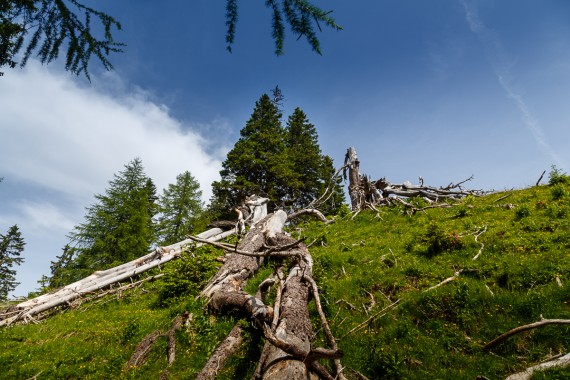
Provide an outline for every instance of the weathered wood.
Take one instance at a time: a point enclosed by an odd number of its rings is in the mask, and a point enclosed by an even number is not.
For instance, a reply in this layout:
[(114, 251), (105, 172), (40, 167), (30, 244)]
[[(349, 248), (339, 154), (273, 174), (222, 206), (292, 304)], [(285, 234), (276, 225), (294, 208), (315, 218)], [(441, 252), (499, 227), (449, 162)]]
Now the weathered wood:
[(494, 339), (488, 343), (483, 347), (484, 350), (488, 350), (498, 344), (502, 342), (512, 336), (521, 332), (543, 326), (551, 324), (570, 324), (570, 319), (541, 319), (540, 321), (532, 323), (525, 325), (519, 326), (505, 333)]
[[(87, 295), (116, 283), (127, 280), (153, 268), (179, 257), (187, 246), (196, 245), (191, 239), (186, 240), (164, 247), (160, 247), (155, 251), (135, 260), (104, 271), (98, 271), (83, 279), (55, 291), (50, 292), (30, 300), (22, 302), (12, 307), (12, 310), (20, 311), (16, 315), (0, 320), (0, 326), (5, 326), (20, 321), (26, 322), (41, 313), (62, 305), (67, 305), (76, 299)], [(217, 227), (197, 235), (205, 239), (213, 241), (222, 239), (234, 233), (233, 229), (225, 232)]]
[(223, 368), (224, 364), (227, 360), (243, 342), (243, 329), (237, 323), (223, 342), (219, 345), (211, 356), (206, 364), (196, 378), (196, 380), (205, 380), (214, 379), (218, 373), (219, 369)]
[[(349, 194), (351, 201), (351, 206), (353, 212), (357, 211), (361, 209), (363, 205), (363, 194), (361, 184), (359, 169), (359, 165), (360, 163), (357, 156), (356, 151), (353, 147), (349, 147), (345, 156), (344, 165), (348, 168), (349, 176), (348, 174), (349, 182)], [(346, 179), (346, 172), (345, 177)]]
[(562, 368), (570, 366), (570, 353), (556, 358), (530, 367), (521, 372), (510, 375), (504, 380), (530, 380), (535, 372), (543, 371), (547, 369), (554, 368)]
[[(311, 349), (310, 341), (312, 333), (312, 328), (307, 305), (310, 292), (303, 276), (312, 276), (312, 260), (305, 246), (294, 248), (298, 257), (284, 283), (284, 288), (281, 298), (281, 304), (274, 307), (279, 307), (280, 318), (274, 333), (275, 337), (285, 342), (304, 354), (308, 355)], [(267, 380), (288, 379), (292, 380), (309, 378), (307, 367), (299, 358), (292, 357), (286, 352), (272, 344), (265, 347), (266, 353), (261, 354), (266, 359), (262, 366), (262, 378)], [(289, 244), (293, 239), (283, 234), (280, 234), (269, 240), (275, 245)]]

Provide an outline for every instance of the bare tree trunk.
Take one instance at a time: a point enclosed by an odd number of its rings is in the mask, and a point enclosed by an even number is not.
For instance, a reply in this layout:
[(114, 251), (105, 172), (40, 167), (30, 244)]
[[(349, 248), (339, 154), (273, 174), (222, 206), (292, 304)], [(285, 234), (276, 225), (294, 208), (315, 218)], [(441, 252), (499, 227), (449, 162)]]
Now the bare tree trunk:
[[(305, 246), (295, 249), (296, 261), (284, 283), (284, 288), (281, 298), (281, 304), (275, 306), (280, 308), (280, 314), (279, 321), (274, 332), (276, 338), (295, 347), (308, 356), (311, 349), (310, 339), (312, 332), (312, 328), (307, 305), (310, 292), (304, 276), (312, 277), (312, 260)], [(262, 378), (276, 380), (281, 379), (286, 380), (305, 379), (309, 378), (307, 366), (300, 358), (293, 357), (286, 352), (272, 344), (266, 345), (262, 356), (266, 358), (262, 366)], [(290, 243), (292, 239), (283, 234), (281, 234), (272, 241), (273, 245), (282, 245)]]
[(352, 212), (358, 211), (362, 208), (363, 204), (363, 200), (360, 177), (359, 168), (359, 161), (356, 152), (355, 148), (351, 147), (347, 149), (344, 163), (346, 168), (348, 166), (349, 176), (349, 194), (351, 201)]

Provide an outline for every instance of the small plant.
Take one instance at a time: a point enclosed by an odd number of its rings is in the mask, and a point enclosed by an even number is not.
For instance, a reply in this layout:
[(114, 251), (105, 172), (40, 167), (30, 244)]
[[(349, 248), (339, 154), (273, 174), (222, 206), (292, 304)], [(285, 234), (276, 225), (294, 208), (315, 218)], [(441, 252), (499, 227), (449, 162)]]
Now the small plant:
[(436, 222), (432, 221), (428, 225), (426, 232), (422, 240), (427, 244), (427, 248), (426, 252), (427, 256), (433, 256), (443, 252), (450, 251), (462, 248), (463, 244), (459, 235), (455, 231), (447, 232), (442, 229)]
[(551, 165), (551, 170), (549, 174), (549, 185), (553, 186), (559, 184), (566, 184), (570, 183), (570, 176), (568, 175), (560, 169), (558, 169), (555, 165)]
[(516, 208), (515, 213), (515, 218), (516, 220), (520, 220), (530, 215), (530, 208), (525, 204), (526, 205), (522, 205)]
[(537, 201), (535, 204), (535, 208), (538, 209), (546, 209), (547, 207), (547, 206), (546, 202), (542, 201)]
[(564, 198), (567, 196), (567, 192), (565, 186), (561, 183), (556, 183), (551, 189), (551, 194), (553, 199), (555, 200), (559, 200)]

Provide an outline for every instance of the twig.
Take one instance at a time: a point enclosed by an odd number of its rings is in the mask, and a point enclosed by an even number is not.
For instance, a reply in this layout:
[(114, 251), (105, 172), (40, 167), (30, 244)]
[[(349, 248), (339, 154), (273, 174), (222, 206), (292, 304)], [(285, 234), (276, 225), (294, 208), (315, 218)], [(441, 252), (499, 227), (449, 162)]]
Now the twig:
[(510, 194), (507, 194), (501, 197), (494, 201), (492, 202), (495, 203), (496, 203), (509, 197), (513, 194), (512, 193), (508, 193)]
[(508, 376), (505, 380), (527, 380), (531, 379), (534, 372), (539, 371), (545, 370), (549, 368), (554, 368), (558, 367), (562, 368), (570, 365), (570, 353), (563, 356), (557, 358), (553, 358), (550, 360), (528, 368), (521, 372)]
[(570, 324), (570, 319), (542, 319), (540, 321), (517, 327), (505, 333), (494, 339), (483, 347), (484, 350), (488, 350), (498, 344), (502, 342), (508, 338), (518, 333), (546, 325), (553, 324)]
[(486, 232), (487, 228), (487, 226), (484, 226), (484, 227), (480, 232), (475, 235), (475, 242), (479, 243), (480, 244), (481, 246), (478, 252), (473, 258), (472, 260), (475, 260), (481, 255), (484, 248), (484, 243), (480, 243), (478, 241), (479, 236), (485, 232)]
[(459, 276), (463, 271), (463, 269), (459, 269), (461, 270), (456, 271), (454, 275), (433, 286), (429, 288), (424, 290), (424, 292), (430, 291), (448, 283), (454, 280), (459, 277)]
[(351, 334), (361, 329), (377, 317), (382, 313), (394, 307), (399, 303), (400, 299), (398, 299), (391, 304), (386, 307), (373, 315), (366, 320), (355, 327), (348, 332), (339, 339), (342, 339)]

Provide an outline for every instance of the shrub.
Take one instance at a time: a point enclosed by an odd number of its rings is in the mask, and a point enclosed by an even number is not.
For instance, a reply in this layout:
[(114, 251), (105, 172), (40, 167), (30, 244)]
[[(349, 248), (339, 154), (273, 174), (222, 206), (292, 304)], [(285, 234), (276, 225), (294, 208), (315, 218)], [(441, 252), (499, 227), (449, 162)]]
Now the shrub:
[(556, 183), (551, 189), (551, 193), (552, 197), (554, 200), (558, 200), (562, 199), (566, 197), (567, 193), (565, 186), (561, 183)]
[(436, 222), (432, 221), (428, 224), (424, 237), (422, 238), (422, 242), (427, 245), (426, 255), (430, 257), (448, 251), (446, 252), (462, 248), (463, 244), (458, 234), (453, 231), (449, 232), (444, 231)]
[(164, 280), (158, 285), (158, 297), (157, 304), (160, 306), (166, 306), (171, 300), (176, 299), (182, 296), (195, 295), (200, 291), (207, 282), (215, 273), (219, 265), (215, 259), (217, 255), (211, 247), (204, 246), (193, 251), (193, 257), (186, 253), (182, 258), (170, 263), (164, 270), (165, 276)]
[(526, 205), (522, 205), (516, 208), (515, 213), (515, 219), (518, 220), (522, 219), (529, 216), (530, 214), (530, 208), (525, 204)]
[(553, 165), (549, 174), (549, 185), (553, 186), (559, 184), (566, 184), (570, 183), (570, 176), (569, 176), (564, 172)]

